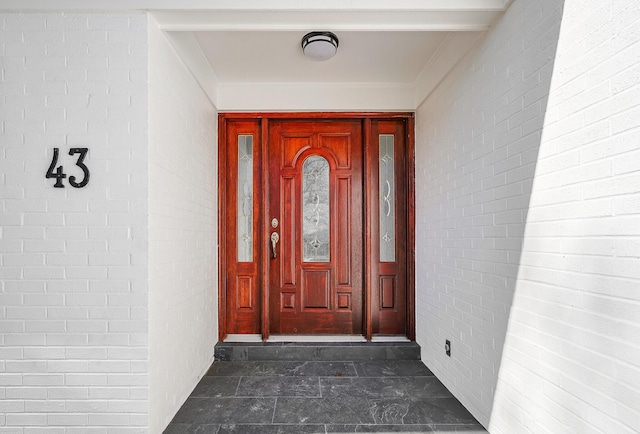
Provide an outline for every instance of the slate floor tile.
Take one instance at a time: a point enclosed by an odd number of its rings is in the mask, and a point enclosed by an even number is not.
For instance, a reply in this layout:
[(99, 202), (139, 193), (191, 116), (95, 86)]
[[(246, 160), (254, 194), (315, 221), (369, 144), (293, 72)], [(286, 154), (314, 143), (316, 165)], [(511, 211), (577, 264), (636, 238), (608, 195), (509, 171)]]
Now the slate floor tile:
[[(296, 361), (292, 360), (266, 361), (215, 362), (176, 415), (163, 434), (223, 434), (227, 433), (266, 434), (302, 434), (376, 432), (394, 433), (487, 434), (485, 430), (420, 360), (382, 360), (330, 361)], [(322, 351), (345, 350), (336, 346)]]
[(215, 362), (205, 375), (207, 376), (313, 376), (357, 376), (353, 362), (304, 361), (242, 361), (238, 362)]
[(205, 376), (200, 381), (190, 396), (191, 397), (226, 397), (235, 396), (240, 381), (240, 377), (215, 377)]
[(440, 434), (451, 434), (455, 433), (472, 434), (487, 434), (487, 431), (479, 424), (457, 425), (437, 424), (433, 426), (434, 432)]
[(403, 433), (433, 433), (434, 431), (430, 425), (376, 425), (367, 424), (369, 425), (327, 425), (326, 430), (327, 433), (394, 433), (398, 432)]
[(218, 432), (220, 425), (218, 424), (206, 424), (202, 425), (196, 424), (179, 424), (171, 423), (165, 430), (162, 434), (215, 434)]
[(193, 424), (189, 423), (170, 423), (168, 427), (164, 430), (163, 434), (185, 434), (189, 433), (189, 427)]
[(320, 392), (319, 377), (241, 377), (240, 384), (237, 390), (237, 396), (270, 396), (293, 397), (321, 397)]
[(475, 424), (477, 422), (463, 406), (454, 398), (402, 398), (398, 399), (370, 399), (371, 410), (376, 424)]
[(289, 434), (322, 434), (326, 433), (324, 424), (307, 425), (287, 424), (260, 425), (222, 424), (217, 434)]
[(325, 348), (321, 350), (319, 356), (324, 360), (347, 360), (351, 361), (360, 360), (374, 360), (384, 358), (386, 357), (387, 351), (385, 347), (369, 347), (363, 350), (362, 348), (350, 346), (351, 347)]
[(434, 376), (429, 376), (425, 377), (411, 377), (401, 378), (402, 383), (409, 396), (415, 398), (453, 398), (453, 396), (449, 390)]
[(249, 360), (257, 361), (264, 360), (279, 360), (300, 361), (317, 360), (316, 349), (312, 347), (281, 347), (263, 347), (251, 348), (248, 357)]
[(298, 376), (338, 377), (353, 377), (357, 375), (353, 362), (337, 362), (315, 361), (310, 361), (306, 362), (300, 362), (298, 366), (291, 372), (291, 375)]
[(215, 362), (205, 375), (207, 376), (280, 376), (289, 375), (291, 371), (297, 368), (300, 364), (300, 362), (264, 361), (238, 361), (236, 362)]
[(172, 421), (176, 423), (209, 424), (226, 423), (232, 421), (239, 423), (262, 423), (267, 424), (272, 422), (273, 413), (275, 404), (275, 398), (233, 398), (188, 398), (187, 401), (178, 412)]
[(404, 348), (399, 346), (392, 348), (387, 348), (386, 353), (387, 359), (419, 360), (420, 358), (419, 350), (417, 350), (413, 347), (408, 347)]
[(433, 374), (421, 361), (413, 360), (387, 360), (383, 361), (353, 362), (358, 376), (363, 377), (377, 377), (400, 376), (433, 376)]
[(324, 424), (328, 423), (351, 424), (359, 424), (374, 423), (367, 400), (363, 398), (352, 397), (347, 399), (341, 398), (278, 398), (274, 415), (274, 423), (309, 424)]
[(192, 425), (188, 434), (217, 434), (219, 431), (220, 425), (218, 424), (203, 424), (201, 425)]
[(384, 397), (406, 397), (410, 396), (406, 389), (406, 379), (393, 377), (384, 378), (368, 377), (351, 377), (337, 378), (320, 378), (320, 383), (321, 393), (323, 397), (347, 397), (351, 396), (375, 398)]

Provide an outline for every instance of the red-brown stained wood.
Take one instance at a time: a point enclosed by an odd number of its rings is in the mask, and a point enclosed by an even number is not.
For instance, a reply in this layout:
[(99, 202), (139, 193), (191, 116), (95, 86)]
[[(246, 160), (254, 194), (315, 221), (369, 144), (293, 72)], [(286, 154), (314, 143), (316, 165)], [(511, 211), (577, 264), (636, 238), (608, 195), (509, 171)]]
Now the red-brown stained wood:
[[(372, 294), (371, 304), (372, 330), (373, 335), (406, 335), (408, 330), (407, 305), (407, 270), (406, 266), (408, 193), (407, 184), (404, 180), (407, 172), (405, 120), (372, 120), (370, 155), (369, 161), (372, 181), (370, 185), (371, 193), (369, 215), (372, 236), (370, 240), (371, 250), (370, 258)], [(395, 262), (380, 262), (380, 240), (379, 235), (380, 227), (379, 157), (379, 134), (394, 135), (394, 140), (395, 204)]]
[[(282, 223), (277, 230), (280, 236), (277, 257), (269, 260), (270, 334), (362, 334), (362, 259), (363, 251), (362, 154), (363, 147), (360, 121), (313, 122), (283, 121), (272, 121), (269, 138), (270, 206), (268, 220), (276, 218)], [(329, 162), (330, 253), (328, 262), (309, 262), (303, 260), (303, 217), (301, 200), (303, 184), (302, 169), (306, 160), (312, 156), (321, 156)], [(295, 300), (294, 307), (279, 304), (285, 300)]]
[[(265, 339), (271, 334), (363, 334), (368, 339), (376, 335), (405, 335), (411, 339), (415, 338), (415, 298), (413, 288), (414, 198), (413, 173), (413, 114), (400, 113), (228, 113), (219, 115), (220, 273), (220, 340), (228, 334), (261, 334)], [(302, 261), (302, 164), (311, 155), (320, 155), (330, 162), (331, 222), (331, 242), (330, 261), (324, 264)], [(237, 262), (236, 216), (237, 184), (237, 138), (238, 134), (252, 134), (254, 138), (254, 256), (252, 262)], [(379, 185), (378, 180), (379, 134), (393, 134), (395, 139), (396, 262), (379, 262)], [(274, 230), (282, 234), (277, 246), (278, 258), (272, 258), (270, 235)], [(272, 217), (280, 219), (278, 229), (271, 229)]]
[[(237, 221), (238, 179), (238, 135), (253, 135), (253, 159), (260, 162), (260, 124), (257, 120), (230, 121), (226, 125), (225, 143), (221, 155), (224, 159), (224, 178), (220, 180), (220, 189), (225, 199), (223, 222), (220, 228), (225, 268), (220, 270), (224, 280), (221, 288), (225, 288), (224, 309), (221, 313), (225, 319), (224, 334), (253, 334), (260, 333), (261, 309), (261, 270), (262, 256), (258, 241), (262, 233), (259, 217), (254, 217), (252, 239), (254, 240), (252, 261), (238, 263), (237, 254)], [(253, 187), (254, 195), (259, 197), (261, 189), (260, 164), (253, 164)], [(257, 216), (261, 214), (259, 201), (253, 200), (252, 215)]]

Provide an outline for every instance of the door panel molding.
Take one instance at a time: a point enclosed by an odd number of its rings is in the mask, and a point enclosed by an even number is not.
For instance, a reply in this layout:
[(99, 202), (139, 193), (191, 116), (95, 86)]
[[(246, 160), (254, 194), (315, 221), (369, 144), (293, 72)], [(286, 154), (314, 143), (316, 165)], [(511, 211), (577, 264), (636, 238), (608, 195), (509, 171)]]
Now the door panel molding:
[[(337, 330), (345, 330), (354, 307), (360, 311), (359, 325), (351, 330), (369, 340), (386, 335), (402, 335), (415, 340), (414, 245), (414, 113), (223, 113), (219, 114), (219, 301), (219, 339), (223, 340), (229, 335), (260, 335), (267, 341), (274, 316), (269, 290), (270, 268), (276, 261), (280, 269), (280, 289), (277, 305), (280, 311), (304, 310), (308, 321), (321, 321), (321, 313), (328, 306), (345, 314), (336, 314), (333, 325), (322, 325), (313, 333), (335, 334)], [(314, 263), (305, 263), (300, 271), (296, 271), (295, 261), (302, 261), (298, 247), (300, 234), (290, 237), (281, 237), (276, 250), (293, 259), (289, 261), (271, 260), (272, 248), (269, 237), (272, 232), (269, 193), (272, 180), (270, 164), (289, 165), (281, 171), (290, 178), (289, 187), (282, 186), (279, 193), (293, 202), (292, 208), (299, 208), (295, 175), (296, 169), (310, 152), (322, 155), (330, 161), (335, 206), (343, 207), (354, 202), (353, 194), (354, 182), (360, 183), (357, 199), (362, 205), (362, 215), (354, 225), (350, 214), (333, 216), (331, 237), (361, 240), (357, 255), (347, 244), (333, 242), (330, 253), (336, 265), (331, 272)], [(238, 264), (236, 257), (235, 215), (237, 207), (231, 206), (237, 195), (237, 183), (233, 178), (237, 170), (233, 149), (235, 136), (241, 133), (254, 135), (255, 168), (253, 173), (254, 191), (254, 262)], [(379, 262), (379, 227), (378, 138), (380, 133), (394, 135), (399, 146), (400, 167), (396, 167), (395, 207), (398, 212), (395, 225), (399, 244), (396, 248), (396, 263)], [(291, 134), (286, 136), (298, 144), (282, 154), (281, 161), (268, 163), (272, 127), (285, 121), (303, 124), (342, 122), (359, 122), (362, 150), (358, 156), (362, 180), (355, 181), (350, 173), (354, 163), (353, 144), (344, 133), (323, 131), (315, 134)], [(279, 216), (278, 231), (297, 231), (295, 217)], [(281, 333), (292, 333), (304, 324), (297, 319)], [(352, 280), (353, 269), (358, 275), (357, 283)], [(295, 290), (296, 285), (303, 286), (304, 291)], [(354, 282), (359, 289), (352, 293)]]
[[(270, 293), (269, 312), (269, 334), (362, 334), (362, 320), (363, 260), (353, 263), (352, 258), (362, 256), (363, 234), (361, 228), (363, 218), (362, 189), (363, 142), (361, 121), (357, 119), (316, 122), (283, 119), (272, 122), (269, 134), (269, 178), (268, 199), (270, 203), (269, 218), (278, 218), (291, 223), (283, 225), (280, 238), (290, 245), (283, 254), (269, 261), (270, 275), (267, 289)], [(292, 267), (299, 283), (293, 287), (282, 285), (282, 266)], [(283, 309), (281, 292), (295, 291), (297, 303), (294, 309)], [(353, 196), (350, 201), (341, 200), (340, 191), (346, 183), (353, 181), (347, 192)], [(349, 272), (349, 276), (341, 276), (351, 285), (339, 287), (340, 271)], [(340, 230), (349, 234), (347, 238), (341, 238)], [(293, 175), (293, 189), (287, 188)], [(290, 140), (291, 137), (304, 137), (304, 140)], [(340, 253), (346, 249), (350, 251), (349, 256)], [(343, 306), (348, 302), (348, 308), (339, 306), (338, 299)], [(292, 194), (282, 195), (283, 190)], [(340, 263), (341, 258), (350, 262)]]

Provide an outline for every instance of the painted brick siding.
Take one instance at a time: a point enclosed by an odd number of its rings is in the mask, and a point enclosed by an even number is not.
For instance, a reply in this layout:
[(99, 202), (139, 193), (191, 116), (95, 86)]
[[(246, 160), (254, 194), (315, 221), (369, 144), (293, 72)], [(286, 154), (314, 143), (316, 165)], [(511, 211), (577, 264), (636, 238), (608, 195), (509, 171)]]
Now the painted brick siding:
[(149, 200), (150, 272), (150, 433), (161, 433), (213, 361), (213, 353), (218, 334), (217, 294), (217, 114), (214, 107), (176, 54), (165, 36), (151, 17), (149, 24), (150, 146), (149, 165), (150, 196)]
[[(487, 426), (490, 419), (503, 346), (516, 279), (527, 210), (538, 151), (562, 10), (562, 1), (552, 0), (531, 2), (516, 0), (484, 38), (447, 77), (419, 108), (416, 117), (416, 185), (426, 186), (416, 191), (416, 261), (417, 337), (423, 349), (423, 360), (481, 422)], [(444, 350), (445, 338), (452, 341), (452, 357), (447, 357)]]
[[(417, 184), (428, 186), (417, 191), (417, 268), (418, 334), (425, 362), (492, 433), (631, 433), (640, 431), (640, 73), (640, 3), (634, 0), (600, 2), (593, 0), (515, 1), (489, 34), (423, 104), (417, 114)], [(444, 338), (452, 338), (452, 358), (444, 356)]]
[(628, 434), (640, 432), (640, 5), (637, 0), (624, 0), (607, 2), (566, 0), (555, 65), (527, 220), (519, 272), (490, 428), (493, 433), (603, 433)]
[[(0, 428), (0, 433), (138, 433), (147, 432), (147, 255), (147, 24), (145, 14), (18, 14), (0, 13), (0, 117), (2, 132), (0, 136)], [(86, 163), (92, 175), (86, 188), (71, 188), (65, 178), (66, 188), (53, 188), (54, 179), (44, 179), (55, 147), (60, 148), (60, 160), (69, 175), (82, 176), (68, 152), (71, 147), (89, 147)]]

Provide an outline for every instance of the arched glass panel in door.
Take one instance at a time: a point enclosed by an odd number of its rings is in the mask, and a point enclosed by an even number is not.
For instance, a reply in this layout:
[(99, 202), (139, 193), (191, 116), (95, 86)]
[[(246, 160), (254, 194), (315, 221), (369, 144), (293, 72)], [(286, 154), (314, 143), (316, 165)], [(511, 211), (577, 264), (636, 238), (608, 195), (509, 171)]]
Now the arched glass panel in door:
[(330, 262), (330, 192), (329, 183), (330, 167), (328, 161), (322, 156), (314, 155), (307, 158), (303, 165), (302, 174), (303, 228), (303, 262)]

